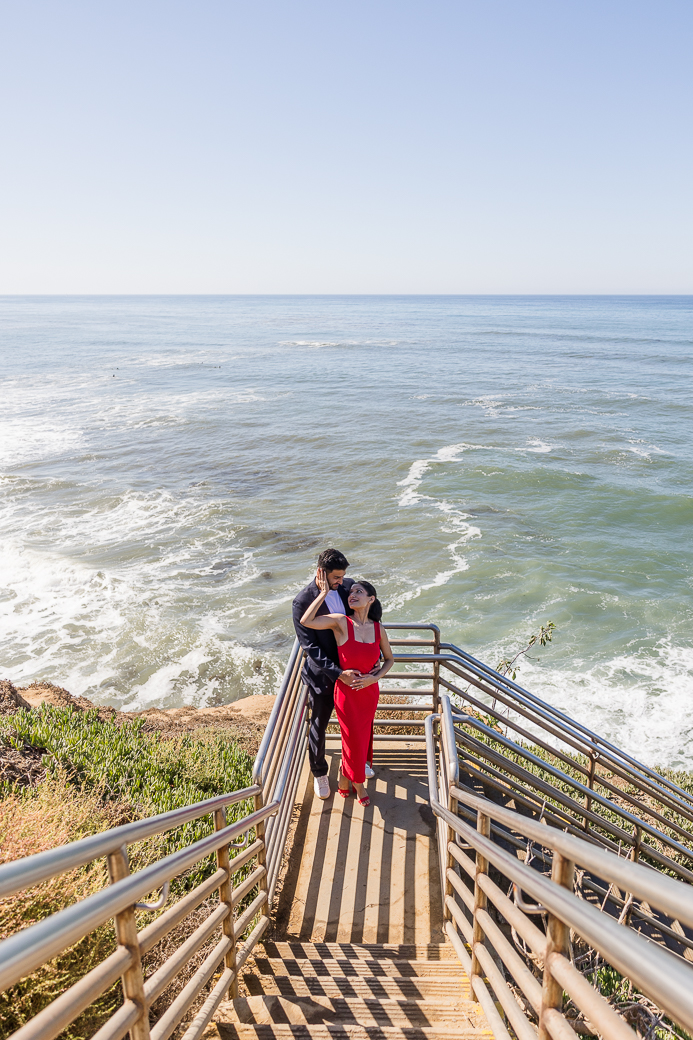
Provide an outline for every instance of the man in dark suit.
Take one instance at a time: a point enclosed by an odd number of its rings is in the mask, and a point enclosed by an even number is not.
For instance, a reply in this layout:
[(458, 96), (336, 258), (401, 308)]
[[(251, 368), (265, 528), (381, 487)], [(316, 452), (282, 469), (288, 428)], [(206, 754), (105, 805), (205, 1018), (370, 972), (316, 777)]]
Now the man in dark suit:
[[(314, 777), (314, 791), (319, 798), (326, 799), (330, 793), (325, 747), (326, 730), (334, 707), (334, 685), (338, 677), (349, 687), (358, 673), (352, 670), (341, 670), (336, 641), (332, 631), (307, 629), (299, 622), (306, 610), (320, 593), (315, 579), (295, 597), (293, 604), (293, 622), (299, 642), (306, 652), (302, 678), (308, 689), (311, 718), (309, 732), (309, 764)], [(318, 567), (325, 571), (330, 588), (327, 598), (317, 611), (318, 616), (330, 613), (352, 614), (348, 604), (348, 596), (353, 580), (344, 576), (350, 562), (338, 549), (327, 549), (318, 557)]]

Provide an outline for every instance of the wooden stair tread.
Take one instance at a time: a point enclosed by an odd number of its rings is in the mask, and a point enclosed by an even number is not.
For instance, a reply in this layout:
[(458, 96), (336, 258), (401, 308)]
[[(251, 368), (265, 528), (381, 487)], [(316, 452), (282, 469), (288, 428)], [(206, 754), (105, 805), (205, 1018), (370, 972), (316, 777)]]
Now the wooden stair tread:
[[(379, 769), (372, 787), (373, 808), (367, 815), (358, 811), (351, 800), (334, 799), (326, 805), (313, 797), (313, 779), (306, 763), (299, 786), (300, 815), (297, 822), (294, 852), (288, 864), (279, 899), (274, 934), (255, 949), (240, 974), (242, 996), (222, 1002), (202, 1040), (491, 1040), (492, 1034), (481, 1008), (471, 997), (469, 981), (451, 943), (443, 940), (443, 919), (437, 874), (432, 865), (436, 857), (436, 826), (426, 798), (426, 759), (421, 747), (405, 748), (400, 744), (379, 749)], [(336, 773), (337, 757), (331, 756), (331, 775)]]
[(410, 1027), (431, 1027), (437, 1023), (452, 1024), (466, 1023), (471, 1029), (478, 1026), (479, 1014), (478, 1005), (462, 998), (454, 1002), (413, 1001), (372, 998), (311, 997), (290, 999), (277, 995), (264, 994), (227, 1002), (217, 1013), (217, 1022), (236, 1024), (349, 1024)]
[(418, 960), (453, 963), (459, 966), (459, 962), (450, 943), (421, 945), (407, 944), (393, 944), (314, 942), (295, 940), (264, 942), (264, 947), (268, 957), (275, 958), (338, 959), (373, 959), (377, 954), (377, 959)]
[(466, 979), (459, 961), (439, 961), (392, 959), (388, 958), (342, 958), (335, 956), (327, 959), (300, 957), (290, 958), (264, 957), (255, 955), (255, 964), (260, 972), (267, 975), (300, 976), (304, 975), (317, 977), (332, 976), (390, 976), (459, 978), (464, 984)]
[(249, 976), (246, 983), (249, 990), (254, 989), (253, 996), (262, 992), (287, 997), (322, 996), (416, 1000), (424, 999), (451, 1000), (464, 999), (462, 987), (457, 980), (431, 978), (382, 976), (378, 977), (364, 977), (328, 976), (320, 977), (266, 976)]
[(472, 1040), (493, 1036), (486, 1025), (481, 1029), (468, 1031), (456, 1024), (451, 1027), (437, 1026), (433, 1028), (364, 1026), (352, 1024), (320, 1025), (277, 1024), (238, 1025), (219, 1023), (205, 1032), (203, 1040), (278, 1040), (333, 1040), (427, 1040), (463, 1040), (468, 1037)]

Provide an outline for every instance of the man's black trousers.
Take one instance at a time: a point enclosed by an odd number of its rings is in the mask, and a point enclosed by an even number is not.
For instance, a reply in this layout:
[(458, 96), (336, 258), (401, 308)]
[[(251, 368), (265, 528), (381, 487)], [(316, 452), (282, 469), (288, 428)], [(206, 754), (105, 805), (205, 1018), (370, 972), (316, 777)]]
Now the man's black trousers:
[(308, 685), (308, 698), (311, 711), (311, 717), (309, 731), (309, 762), (311, 771), (315, 777), (327, 775), (328, 771), (328, 765), (325, 755), (326, 730), (334, 707), (334, 698), (333, 693), (317, 693)]

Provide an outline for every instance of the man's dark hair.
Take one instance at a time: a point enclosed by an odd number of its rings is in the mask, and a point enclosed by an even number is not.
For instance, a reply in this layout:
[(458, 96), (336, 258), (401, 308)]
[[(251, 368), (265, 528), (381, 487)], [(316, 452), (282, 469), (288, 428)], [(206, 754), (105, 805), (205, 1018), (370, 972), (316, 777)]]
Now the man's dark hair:
[(318, 558), (317, 565), (328, 573), (335, 570), (346, 570), (349, 566), (349, 562), (342, 552), (333, 548), (328, 548), (321, 553)]

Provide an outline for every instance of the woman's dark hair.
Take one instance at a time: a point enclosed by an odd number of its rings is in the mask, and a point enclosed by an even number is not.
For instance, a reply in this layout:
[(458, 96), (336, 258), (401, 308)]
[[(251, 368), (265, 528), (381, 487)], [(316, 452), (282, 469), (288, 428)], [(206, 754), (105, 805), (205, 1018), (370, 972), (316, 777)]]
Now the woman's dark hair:
[(360, 579), (353, 584), (358, 584), (364, 588), (368, 596), (372, 596), (376, 597), (374, 601), (370, 606), (368, 614), (368, 618), (376, 623), (381, 620), (383, 612), (381, 603), (377, 597), (377, 592), (375, 587), (367, 581)]
[(317, 565), (328, 573), (334, 570), (345, 570), (349, 567), (349, 563), (343, 553), (336, 549), (332, 548), (328, 548), (321, 553), (318, 558)]

